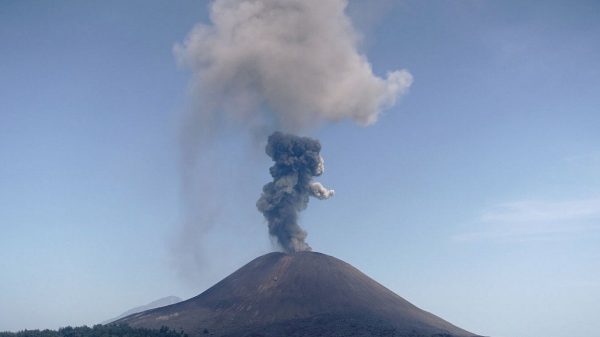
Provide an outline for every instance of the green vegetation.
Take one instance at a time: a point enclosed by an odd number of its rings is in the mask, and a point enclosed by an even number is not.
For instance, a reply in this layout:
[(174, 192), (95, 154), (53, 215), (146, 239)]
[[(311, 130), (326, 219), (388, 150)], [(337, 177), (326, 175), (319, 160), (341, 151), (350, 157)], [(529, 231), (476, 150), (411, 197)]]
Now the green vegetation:
[(25, 330), (17, 332), (0, 332), (0, 337), (188, 337), (183, 331), (177, 332), (166, 327), (156, 330), (141, 328), (133, 328), (126, 325), (96, 325), (90, 328), (86, 326), (78, 327), (66, 327), (55, 330)]

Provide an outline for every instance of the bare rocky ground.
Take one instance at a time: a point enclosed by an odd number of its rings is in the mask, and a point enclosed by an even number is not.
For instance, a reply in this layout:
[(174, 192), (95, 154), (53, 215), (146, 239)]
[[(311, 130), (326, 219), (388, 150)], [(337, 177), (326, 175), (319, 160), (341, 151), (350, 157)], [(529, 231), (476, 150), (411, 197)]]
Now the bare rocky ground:
[(364, 336), (425, 337), (470, 337), (477, 336), (413, 305), (350, 265), (336, 258), (316, 252), (301, 252), (296, 254), (270, 253), (255, 259), (198, 296), (176, 304), (132, 315), (115, 322), (128, 324), (134, 327), (158, 328), (166, 326), (177, 330), (181, 329), (191, 337), (210, 336), (249, 337), (296, 336)]

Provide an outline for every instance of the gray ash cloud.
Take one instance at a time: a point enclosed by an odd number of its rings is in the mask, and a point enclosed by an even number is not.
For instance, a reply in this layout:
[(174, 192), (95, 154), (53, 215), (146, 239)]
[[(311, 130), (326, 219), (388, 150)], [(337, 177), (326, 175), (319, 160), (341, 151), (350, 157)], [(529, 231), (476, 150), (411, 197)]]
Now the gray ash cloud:
[(263, 214), (268, 222), (270, 236), (274, 236), (282, 248), (287, 252), (294, 252), (312, 250), (305, 241), (307, 234), (298, 223), (298, 214), (307, 207), (310, 195), (319, 199), (326, 199), (332, 197), (335, 191), (326, 189), (319, 182), (313, 182), (313, 177), (322, 175), (324, 168), (323, 159), (320, 155), (321, 146), (318, 140), (276, 132), (269, 136), (266, 152), (276, 163), (269, 169), (274, 180), (265, 185), (261, 196), (257, 202), (257, 207)]
[[(197, 266), (212, 261), (203, 251), (208, 245), (208, 235), (232, 224), (229, 213), (223, 211), (232, 200), (227, 193), (221, 193), (226, 184), (232, 184), (237, 177), (218, 179), (222, 161), (231, 162), (218, 149), (220, 145), (229, 144), (232, 129), (241, 134), (234, 141), (262, 142), (267, 135), (276, 130), (299, 133), (348, 119), (361, 126), (370, 126), (378, 120), (383, 111), (393, 106), (409, 90), (414, 77), (399, 65), (376, 74), (361, 44), (364, 36), (356, 30), (348, 13), (352, 9), (348, 0), (208, 0), (209, 18), (204, 22), (199, 22), (183, 40), (172, 47), (178, 65), (190, 71), (188, 106), (181, 120), (181, 161), (184, 208), (180, 234), (173, 244), (174, 262), (184, 274), (199, 270)], [(282, 192), (277, 187), (287, 188), (293, 178), (281, 177), (271, 196), (266, 193), (259, 206), (269, 219), (272, 230), (288, 250), (308, 249), (304, 242), (305, 233), (297, 225), (297, 213), (305, 207), (307, 194), (323, 199), (330, 197), (330, 192), (318, 183), (304, 184), (298, 195), (278, 199)], [(241, 167), (233, 175), (250, 172), (247, 162), (238, 162), (232, 167)], [(243, 194), (245, 190), (239, 187), (239, 200), (255, 197)], [(284, 202), (279, 208), (273, 208), (278, 201)], [(353, 10), (359, 16), (369, 13)], [(381, 6), (369, 4), (369, 10)]]
[(272, 121), (277, 129), (293, 132), (349, 118), (363, 127), (375, 123), (383, 110), (393, 106), (398, 98), (407, 92), (413, 81), (412, 75), (405, 69), (389, 71), (385, 76), (376, 76), (367, 58), (359, 49), (360, 34), (354, 29), (350, 17), (346, 14), (347, 0), (251, 0), (214, 0), (210, 6), (210, 24), (198, 24), (183, 42), (173, 48), (179, 64), (191, 69), (194, 75), (190, 93), (205, 105), (194, 113), (194, 119), (204, 124), (225, 119), (238, 121), (249, 127)]

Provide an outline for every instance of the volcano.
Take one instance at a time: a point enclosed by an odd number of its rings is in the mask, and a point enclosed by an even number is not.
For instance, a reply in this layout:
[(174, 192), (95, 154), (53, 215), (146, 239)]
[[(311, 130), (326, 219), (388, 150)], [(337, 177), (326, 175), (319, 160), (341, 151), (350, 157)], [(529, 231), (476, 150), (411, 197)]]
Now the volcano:
[(336, 258), (316, 252), (301, 252), (290, 254), (274, 252), (256, 258), (201, 294), (183, 302), (131, 315), (117, 321), (135, 327), (158, 328), (164, 326), (183, 331), (192, 337), (209, 336), (228, 336), (232, 337), (253, 336), (386, 336), (409, 337), (466, 337), (477, 336), (415, 306), (348, 264)]

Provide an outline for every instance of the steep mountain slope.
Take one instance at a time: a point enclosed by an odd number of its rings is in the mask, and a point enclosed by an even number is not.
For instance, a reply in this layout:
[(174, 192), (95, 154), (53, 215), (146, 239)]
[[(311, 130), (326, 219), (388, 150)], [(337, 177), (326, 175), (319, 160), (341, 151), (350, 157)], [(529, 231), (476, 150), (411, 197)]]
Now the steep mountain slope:
[(418, 308), (343, 261), (324, 254), (312, 252), (302, 252), (294, 254), (270, 253), (255, 259), (198, 296), (173, 305), (132, 315), (118, 321), (136, 327), (158, 328), (165, 326), (183, 330), (191, 336), (213, 335), (218, 336), (435, 336), (454, 336), (458, 337), (477, 336), (451, 324), (436, 316)]

